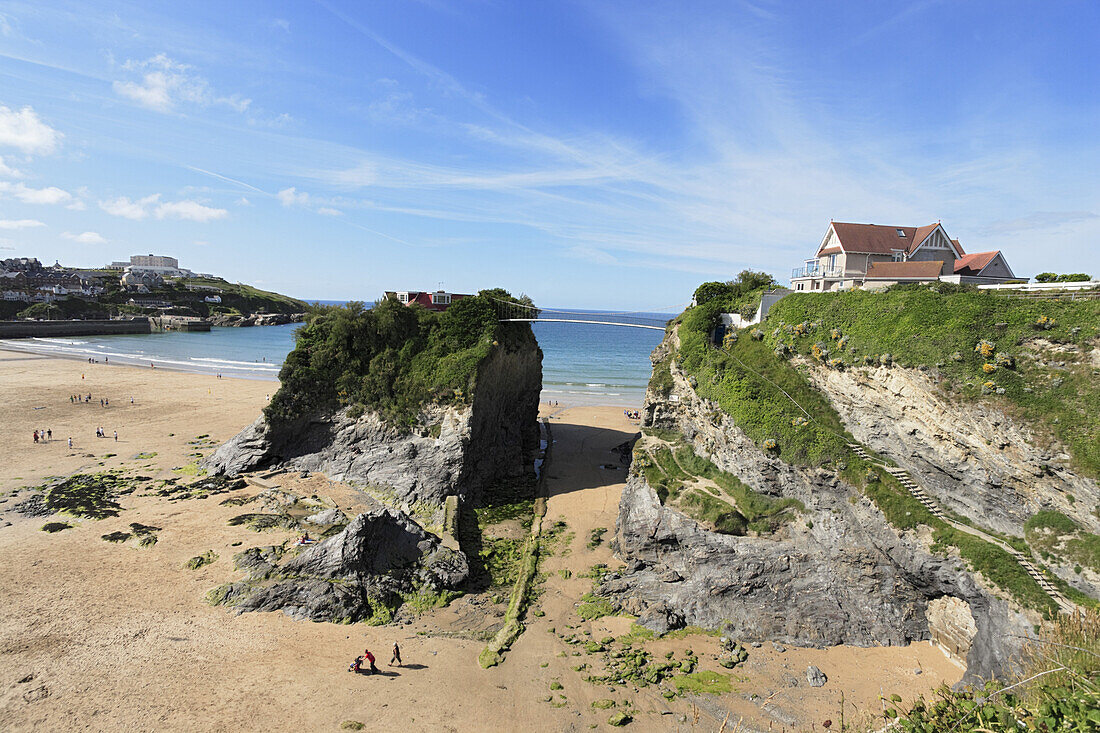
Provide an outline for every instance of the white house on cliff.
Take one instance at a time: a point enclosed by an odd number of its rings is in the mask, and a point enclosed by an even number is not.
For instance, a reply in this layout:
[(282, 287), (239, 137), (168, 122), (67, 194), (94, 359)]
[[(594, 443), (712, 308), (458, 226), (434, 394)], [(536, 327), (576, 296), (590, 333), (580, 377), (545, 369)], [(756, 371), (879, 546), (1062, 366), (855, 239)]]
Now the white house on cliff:
[(939, 281), (974, 284), (995, 284), (1017, 279), (1000, 250), (966, 254), (957, 239), (951, 239), (940, 223), (917, 227), (907, 227), (831, 222), (814, 257), (792, 272), (791, 285), (793, 291), (827, 291), (858, 287), (870, 289), (884, 287), (901, 282)]

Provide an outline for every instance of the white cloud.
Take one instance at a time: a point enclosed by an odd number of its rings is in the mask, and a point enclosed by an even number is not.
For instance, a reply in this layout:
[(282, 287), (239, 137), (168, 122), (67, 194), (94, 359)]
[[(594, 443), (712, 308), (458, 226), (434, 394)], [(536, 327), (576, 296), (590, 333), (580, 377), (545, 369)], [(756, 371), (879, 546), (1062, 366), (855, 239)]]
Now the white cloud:
[(25, 106), (18, 112), (0, 104), (0, 145), (17, 148), (26, 154), (48, 154), (55, 151), (62, 138), (63, 134), (54, 129), (40, 119), (37, 114), (30, 106)]
[(105, 244), (108, 240), (96, 232), (88, 231), (78, 234), (71, 233), (66, 231), (62, 233), (62, 237), (69, 240), (84, 244)]
[(251, 206), (250, 200), (246, 197), (241, 196), (235, 203), (239, 206)]
[(191, 200), (184, 200), (176, 202), (166, 202), (158, 205), (155, 211), (157, 219), (163, 219), (167, 218), (193, 221), (203, 223), (224, 218), (229, 214), (226, 209), (210, 207)]
[(99, 202), (99, 207), (109, 214), (135, 220), (145, 219), (151, 215), (159, 219), (171, 219), (195, 221), (203, 223), (224, 218), (229, 214), (226, 209), (211, 207), (193, 200), (169, 201), (161, 202), (161, 194), (153, 194), (137, 200), (124, 197)]
[(270, 23), (270, 27), (280, 29), (285, 32), (290, 32), (290, 23), (287, 19), (281, 18), (274, 18)]
[(0, 229), (9, 230), (41, 227), (46, 226), (43, 222), (32, 219), (22, 219), (18, 220), (0, 220)]
[(294, 186), (279, 191), (275, 196), (283, 206), (304, 205), (308, 204), (310, 197), (308, 193), (303, 192), (299, 193)]
[(24, 203), (39, 204), (65, 204), (74, 202), (72, 194), (59, 188), (51, 186), (39, 189), (29, 187), (22, 183), (13, 184), (8, 182), (0, 182), (0, 192), (7, 192)]
[(102, 210), (109, 214), (133, 220), (140, 220), (146, 218), (149, 214), (148, 207), (160, 200), (160, 194), (154, 194), (138, 200), (132, 200), (127, 197), (120, 197), (110, 200), (100, 201), (99, 205)]
[(113, 88), (116, 93), (150, 109), (161, 112), (171, 112), (181, 105), (188, 104), (200, 107), (225, 106), (238, 112), (244, 112), (251, 105), (251, 100), (238, 95), (218, 96), (204, 78), (194, 73), (191, 66), (176, 62), (163, 53), (143, 61), (127, 61), (123, 69), (141, 74), (140, 81), (113, 81)]
[(0, 176), (11, 178), (20, 178), (24, 177), (23, 173), (17, 169), (8, 166), (5, 162), (3, 156), (0, 156)]
[(317, 209), (317, 213), (328, 216), (340, 216), (343, 212), (331, 207), (322, 207)]
[(209, 246), (210, 242), (205, 240), (194, 240), (193, 245), (202, 247)]

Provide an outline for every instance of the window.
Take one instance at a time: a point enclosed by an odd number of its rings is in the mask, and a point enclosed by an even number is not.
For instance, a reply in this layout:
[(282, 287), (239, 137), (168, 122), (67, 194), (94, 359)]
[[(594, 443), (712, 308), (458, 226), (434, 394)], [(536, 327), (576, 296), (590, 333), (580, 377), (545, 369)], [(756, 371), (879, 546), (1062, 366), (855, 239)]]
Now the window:
[(904, 253), (901, 251), (893, 251), (893, 262), (900, 262), (904, 261)]
[(398, 292), (396, 295), (399, 302), (406, 304), (409, 302), (409, 292)]
[(899, 228), (896, 230), (898, 237), (904, 238), (906, 236), (904, 230)]
[(449, 305), (451, 301), (451, 294), (440, 292), (432, 293), (432, 301), (433, 305)]
[(828, 269), (833, 270), (836, 268), (836, 263), (837, 255), (833, 254), (829, 256), (828, 265)]

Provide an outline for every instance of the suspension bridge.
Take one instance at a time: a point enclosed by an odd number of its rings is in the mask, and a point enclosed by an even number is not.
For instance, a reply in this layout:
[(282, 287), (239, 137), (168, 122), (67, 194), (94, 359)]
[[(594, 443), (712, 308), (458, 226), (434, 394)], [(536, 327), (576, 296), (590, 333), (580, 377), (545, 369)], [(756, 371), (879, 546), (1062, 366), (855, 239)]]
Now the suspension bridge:
[[(643, 312), (622, 312), (618, 313), (600, 312), (587, 312), (571, 310), (559, 310), (544, 308), (494, 298), (498, 317), (501, 322), (556, 323), (578, 323), (626, 327), (665, 331), (669, 318), (661, 318), (660, 314)], [(679, 312), (685, 306), (677, 306)]]

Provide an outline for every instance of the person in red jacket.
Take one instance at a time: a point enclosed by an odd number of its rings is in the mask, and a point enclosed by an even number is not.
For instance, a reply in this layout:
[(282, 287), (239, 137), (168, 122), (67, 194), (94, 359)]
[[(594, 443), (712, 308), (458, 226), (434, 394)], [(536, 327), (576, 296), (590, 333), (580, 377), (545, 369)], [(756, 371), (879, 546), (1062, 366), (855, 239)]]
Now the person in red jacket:
[(364, 653), (364, 657), (369, 664), (370, 672), (372, 675), (379, 672), (378, 668), (376, 667), (374, 655), (367, 648)]

